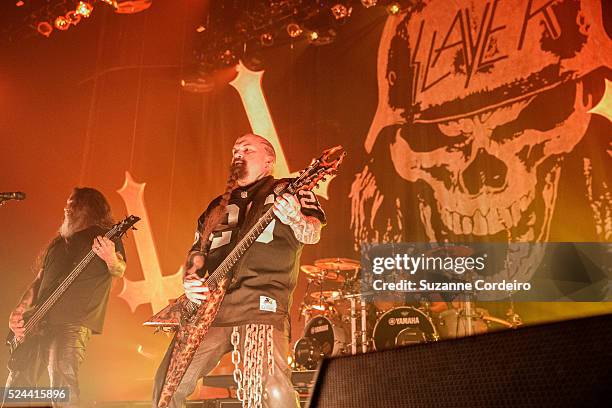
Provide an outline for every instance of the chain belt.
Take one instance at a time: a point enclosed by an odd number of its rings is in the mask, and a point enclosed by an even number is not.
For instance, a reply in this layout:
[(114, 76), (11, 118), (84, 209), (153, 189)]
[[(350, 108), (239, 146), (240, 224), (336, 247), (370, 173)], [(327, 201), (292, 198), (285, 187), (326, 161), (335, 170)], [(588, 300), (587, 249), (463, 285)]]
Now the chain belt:
[[(233, 374), (233, 378), (237, 386), (236, 394), (239, 401), (241, 401), (243, 408), (261, 408), (263, 396), (263, 380), (264, 358), (265, 356), (268, 373), (269, 376), (274, 375), (273, 336), (273, 327), (270, 325), (258, 324), (246, 324), (243, 352), (243, 359), (241, 359), (241, 354), (239, 349), (240, 343), (240, 333), (238, 327), (234, 327), (231, 336), (231, 343), (233, 347), (231, 355), (232, 362), (234, 366)], [(242, 360), (242, 370), (239, 368)]]

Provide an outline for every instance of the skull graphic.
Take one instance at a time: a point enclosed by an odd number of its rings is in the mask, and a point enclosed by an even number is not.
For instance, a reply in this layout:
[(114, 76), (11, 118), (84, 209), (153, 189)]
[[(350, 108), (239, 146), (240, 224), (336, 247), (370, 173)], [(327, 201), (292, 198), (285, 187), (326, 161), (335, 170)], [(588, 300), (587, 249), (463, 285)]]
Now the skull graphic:
[[(601, 11), (595, 2), (581, 1), (449, 1), (418, 1), (401, 15), (389, 17), (381, 38), (378, 57), (379, 102), (365, 144), (369, 158), (362, 172), (358, 173), (351, 188), (352, 221), (355, 243), (410, 240), (434, 242), (545, 242), (548, 238), (564, 159), (583, 138), (589, 125), (593, 104), (593, 82), (587, 78), (599, 68), (610, 66), (610, 42), (603, 28)], [(507, 277), (529, 279), (535, 270), (525, 265), (538, 265), (542, 249), (509, 246), (503, 274)], [(418, 214), (418, 222), (410, 223), (410, 214)]]

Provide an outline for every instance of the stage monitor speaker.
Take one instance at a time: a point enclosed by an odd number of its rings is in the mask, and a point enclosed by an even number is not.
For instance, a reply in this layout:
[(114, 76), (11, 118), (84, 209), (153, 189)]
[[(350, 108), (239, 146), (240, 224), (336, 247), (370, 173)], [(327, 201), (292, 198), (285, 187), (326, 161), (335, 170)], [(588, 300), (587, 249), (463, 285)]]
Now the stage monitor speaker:
[(522, 328), (456, 339), (416, 345), (380, 352), (330, 359), (323, 362), (314, 387), (309, 408), (331, 408), (470, 407), (591, 407), (609, 404), (612, 385), (612, 315), (599, 316)]

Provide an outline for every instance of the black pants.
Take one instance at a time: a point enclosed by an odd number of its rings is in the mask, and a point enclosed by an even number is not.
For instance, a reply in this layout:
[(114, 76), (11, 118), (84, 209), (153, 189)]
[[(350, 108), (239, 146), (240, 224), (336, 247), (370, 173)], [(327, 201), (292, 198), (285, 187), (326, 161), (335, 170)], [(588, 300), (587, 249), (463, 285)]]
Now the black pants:
[[(231, 339), (232, 327), (211, 327), (195, 355), (171, 401), (170, 408), (177, 408), (183, 406), (185, 399), (193, 393), (198, 379), (206, 375), (216, 366), (223, 355), (233, 350)], [(273, 333), (274, 375), (269, 377), (268, 372), (264, 367), (263, 380), (263, 394), (262, 402), (264, 407), (271, 408), (292, 408), (299, 407), (299, 402), (297, 394), (294, 390), (291, 381), (291, 371), (287, 363), (287, 354), (289, 343), (288, 329), (281, 331), (274, 328)], [(159, 398), (166, 374), (174, 342), (172, 342), (156, 373), (153, 395), (153, 407), (157, 407)], [(239, 326), (241, 359), (245, 358), (242, 347), (244, 343), (246, 326)]]
[(21, 347), (30, 347), (31, 357), (27, 364), (10, 371), (5, 387), (42, 387), (40, 380), (45, 369), (48, 371), (50, 387), (65, 387), (70, 389), (70, 402), (57, 404), (63, 407), (79, 407), (79, 395), (78, 370), (84, 359), (86, 347), (92, 331), (86, 327), (78, 325), (58, 325), (47, 327), (42, 335), (30, 343), (26, 342)]

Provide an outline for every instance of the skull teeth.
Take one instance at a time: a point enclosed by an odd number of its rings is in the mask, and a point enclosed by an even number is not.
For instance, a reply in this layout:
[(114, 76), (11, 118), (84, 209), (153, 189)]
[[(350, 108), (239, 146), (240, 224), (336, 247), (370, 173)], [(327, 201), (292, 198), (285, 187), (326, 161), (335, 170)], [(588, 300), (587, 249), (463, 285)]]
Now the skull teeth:
[(509, 229), (513, 226), (511, 213), (508, 209), (504, 208), (497, 209), (498, 215), (505, 229)]
[[(478, 236), (493, 235), (505, 230), (511, 235), (513, 235), (510, 230), (517, 227), (521, 221), (527, 222), (526, 226), (532, 226), (536, 223), (534, 214), (528, 212), (529, 207), (533, 201), (533, 192), (530, 192), (514, 202), (506, 208), (492, 208), (485, 212), (481, 209), (477, 209), (472, 216), (461, 214), (458, 212), (441, 209), (441, 218), (446, 227), (456, 235), (474, 235)], [(533, 235), (532, 231), (529, 235)]]
[(476, 235), (487, 235), (488, 231), (486, 220), (481, 214), (480, 211), (476, 210), (474, 217), (474, 222), (473, 233)]
[(471, 234), (473, 229), (473, 225), (472, 220), (468, 217), (466, 216), (462, 218), (462, 222), (463, 232), (465, 234)]
[(518, 202), (516, 202), (511, 205), (510, 210), (512, 217), (513, 222), (512, 225), (515, 226), (517, 225), (521, 215), (520, 208), (520, 206)]

